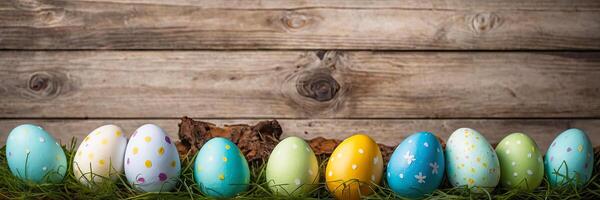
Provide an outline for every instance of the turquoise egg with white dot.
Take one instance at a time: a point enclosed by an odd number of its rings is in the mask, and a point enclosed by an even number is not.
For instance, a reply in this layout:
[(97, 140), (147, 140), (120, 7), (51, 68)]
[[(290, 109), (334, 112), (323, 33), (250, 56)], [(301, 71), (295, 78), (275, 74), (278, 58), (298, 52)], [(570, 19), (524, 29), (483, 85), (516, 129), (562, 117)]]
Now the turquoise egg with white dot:
[(9, 168), (12, 174), (22, 180), (26, 181), (30, 181), (34, 183), (57, 183), (62, 181), (67, 171), (67, 160), (64, 151), (58, 142), (40, 126), (29, 124), (23, 124), (13, 129), (8, 136), (6, 144), (6, 156)]
[(441, 183), (443, 179), (445, 168), (445, 164), (443, 150), (441, 145), (437, 138), (432, 133), (426, 132), (418, 132), (408, 137), (399, 144), (393, 153), (387, 165), (387, 170), (386, 175), (389, 186), (397, 195), (407, 198), (422, 198), (436, 190)]
[(250, 182), (250, 171), (247, 161), (242, 153), (234, 143), (226, 138), (217, 137), (210, 140), (204, 144), (196, 156), (194, 163), (194, 178), (198, 186), (204, 195), (211, 197), (222, 198), (230, 198), (247, 190)]
[(587, 183), (591, 178), (594, 165), (594, 161), (593, 148), (589, 138), (586, 133), (579, 129), (568, 129), (557, 136), (551, 144), (547, 151), (544, 162), (545, 166), (546, 176), (551, 186), (559, 186), (572, 185), (581, 186)]
[(484, 192), (483, 189), (490, 193), (499, 184), (501, 172), (499, 160), (495, 151), (483, 135), (473, 129), (467, 128), (460, 128), (453, 132), (449, 138), (446, 145), (445, 155), (447, 176), (450, 183), (456, 187), (468, 187), (474, 192)]

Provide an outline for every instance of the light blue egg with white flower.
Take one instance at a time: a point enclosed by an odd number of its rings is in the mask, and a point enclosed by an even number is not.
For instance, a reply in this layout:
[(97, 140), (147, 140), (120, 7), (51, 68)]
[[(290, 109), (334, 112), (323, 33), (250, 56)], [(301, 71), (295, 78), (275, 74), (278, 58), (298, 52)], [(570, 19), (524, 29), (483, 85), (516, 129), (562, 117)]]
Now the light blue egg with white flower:
[(9, 168), (12, 174), (22, 180), (29, 181), (36, 183), (54, 183), (61, 182), (65, 175), (67, 168), (67, 163), (65, 153), (58, 142), (40, 126), (28, 124), (23, 124), (13, 129), (8, 136), (6, 144), (6, 156)]
[(546, 175), (550, 184), (553, 186), (558, 186), (570, 184), (583, 185), (589, 181), (592, 175), (594, 163), (593, 147), (587, 134), (581, 130), (577, 129), (568, 129), (556, 137), (549, 147), (545, 157), (545, 167)]
[(443, 150), (439, 141), (432, 133), (426, 132), (419, 132), (413, 134), (400, 143), (393, 153), (388, 163), (386, 175), (388, 184), (393, 191), (400, 196), (408, 198), (420, 198), (432, 193), (441, 183), (444, 175), (445, 165)]
[(231, 141), (224, 138), (218, 137), (210, 140), (204, 144), (196, 156), (194, 166), (194, 178), (202, 193), (210, 197), (223, 198), (230, 198), (247, 190), (250, 182), (250, 173), (248, 164), (244, 156), (237, 146)]

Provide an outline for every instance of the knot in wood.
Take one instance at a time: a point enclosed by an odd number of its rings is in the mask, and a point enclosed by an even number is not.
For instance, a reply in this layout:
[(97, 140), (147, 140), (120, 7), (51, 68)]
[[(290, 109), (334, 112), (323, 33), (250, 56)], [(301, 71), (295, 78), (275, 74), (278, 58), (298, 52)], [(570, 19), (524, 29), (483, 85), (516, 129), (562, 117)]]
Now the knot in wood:
[(48, 87), (50, 77), (46, 76), (48, 75), (37, 73), (36, 73), (31, 76), (29, 81), (28, 86), (29, 89), (37, 92), (45, 89)]
[(340, 88), (339, 84), (330, 74), (322, 72), (313, 72), (300, 77), (297, 83), (297, 90), (299, 94), (305, 97), (311, 98), (321, 102), (328, 101), (335, 97)]
[(48, 10), (40, 11), (38, 14), (38, 18), (37, 18), (41, 24), (47, 25), (51, 25), (56, 24), (63, 20), (63, 19), (65, 15), (65, 10), (63, 9), (54, 9), (52, 10)]
[(30, 76), (27, 87), (30, 92), (28, 93), (33, 94), (39, 98), (55, 97), (59, 95), (61, 91), (63, 81), (59, 80), (59, 78), (47, 72), (35, 72)]
[(297, 14), (287, 14), (282, 17), (282, 22), (287, 28), (292, 29), (299, 29), (305, 26), (308, 22), (308, 20), (306, 16), (305, 15)]
[(37, 0), (11, 0), (12, 3), (15, 8), (22, 10), (30, 10), (28, 11), (39, 10), (41, 7), (41, 3)]
[(490, 12), (486, 12), (484, 13), (478, 13), (472, 16), (471, 22), (471, 27), (473, 31), (479, 34), (483, 33), (488, 32), (493, 29), (500, 25), (501, 20), (499, 16), (494, 13)]

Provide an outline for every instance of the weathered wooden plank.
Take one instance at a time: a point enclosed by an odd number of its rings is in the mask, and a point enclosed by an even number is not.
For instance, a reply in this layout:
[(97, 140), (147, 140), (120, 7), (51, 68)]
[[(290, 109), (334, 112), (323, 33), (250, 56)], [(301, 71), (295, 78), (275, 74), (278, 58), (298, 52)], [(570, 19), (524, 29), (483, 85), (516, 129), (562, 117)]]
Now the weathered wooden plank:
[[(557, 134), (569, 128), (578, 128), (587, 132), (594, 145), (600, 145), (600, 119), (588, 120), (456, 120), (352, 120), (317, 119), (311, 120), (278, 120), (284, 131), (284, 137), (292, 135), (298, 136), (308, 139), (320, 136), (328, 138), (342, 139), (356, 133), (366, 133), (373, 137), (376, 141), (390, 145), (398, 145), (404, 137), (419, 131), (429, 131), (438, 135), (445, 141), (453, 131), (459, 128), (466, 127), (474, 128), (483, 134), (492, 143), (498, 142), (507, 135), (514, 132), (521, 132), (529, 134), (535, 140), (542, 151), (545, 151)], [(162, 127), (170, 136), (177, 138), (179, 120), (58, 120), (40, 119), (42, 120), (0, 120), (0, 144), (4, 144), (7, 136), (11, 129), (23, 123), (31, 123), (40, 125), (60, 140), (63, 144), (67, 144), (75, 136), (80, 142), (90, 131), (104, 124), (115, 124), (121, 126), (129, 136), (137, 127), (147, 123), (153, 123)], [(207, 120), (217, 124), (256, 123), (258, 120)]]
[(179, 0), (173, 1), (139, 0), (6, 0), (0, 2), (0, 49), (369, 49), (395, 50), (400, 49), (600, 49), (600, 2), (593, 0), (576, 0), (572, 1), (550, 0), (511, 1), (499, 0), (486, 1), (474, 0), (462, 0), (449, 2), (440, 0), (380, 1), (269, 1)]
[(0, 118), (178, 118), (185, 115), (197, 118), (557, 118), (600, 118), (600, 52), (537, 52), (478, 52), (464, 53), (442, 52), (353, 52), (249, 51), (70, 51), (64, 52), (28, 51), (0, 52)]
[(481, 9), (486, 9), (493, 8), (502, 10), (507, 9), (536, 10), (560, 10), (569, 11), (592, 10), (597, 10), (600, 3), (596, 1), (584, 0), (571, 0), (567, 1), (547, 0), (537, 0), (523, 1), (517, 0), (491, 1), (459, 0), (455, 1), (437, 0), (404, 0), (400, 1), (396, 0), (381, 0), (375, 1), (353, 0), (330, 0), (326, 1), (318, 0), (279, 0), (275, 1), (271, 0), (229, 0), (225, 1), (221, 0), (172, 0), (168, 1), (158, 0), (71, 0), (78, 2), (105, 2), (125, 4), (129, 4), (142, 3), (154, 5), (189, 6), (202, 6), (202, 8), (243, 9), (295, 9), (317, 7), (350, 8), (380, 8), (432, 9), (436, 10), (451, 9), (461, 9), (465, 10), (474, 8)]

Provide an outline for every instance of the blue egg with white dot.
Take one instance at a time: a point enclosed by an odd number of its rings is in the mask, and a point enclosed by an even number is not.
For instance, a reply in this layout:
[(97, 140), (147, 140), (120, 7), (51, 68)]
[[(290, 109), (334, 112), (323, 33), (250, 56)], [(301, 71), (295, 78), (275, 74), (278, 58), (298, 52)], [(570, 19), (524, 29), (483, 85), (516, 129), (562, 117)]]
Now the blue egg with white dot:
[(40, 126), (28, 124), (23, 124), (13, 129), (8, 136), (6, 144), (6, 156), (9, 168), (12, 174), (22, 180), (37, 183), (57, 183), (62, 181), (66, 173), (67, 167), (67, 162), (65, 154), (59, 143)]
[(442, 147), (439, 141), (432, 133), (426, 132), (417, 132), (406, 138), (403, 142), (399, 144), (393, 153), (388, 163), (386, 173), (387, 181), (391, 189), (399, 196), (407, 198), (421, 198), (433, 192), (441, 183), (444, 175), (445, 165), (444, 155)]
[(247, 190), (250, 182), (250, 173), (248, 164), (244, 156), (237, 146), (231, 141), (224, 138), (218, 137), (210, 140), (204, 144), (196, 156), (194, 166), (194, 177), (196, 182), (202, 193), (209, 197), (224, 198), (230, 198)]
[(571, 185), (582, 186), (588, 182), (591, 178), (594, 165), (594, 161), (593, 148), (590, 140), (586, 133), (579, 129), (568, 129), (556, 137), (548, 149), (544, 160), (546, 175), (549, 183), (553, 186), (564, 186)]

